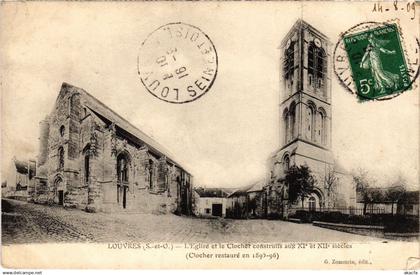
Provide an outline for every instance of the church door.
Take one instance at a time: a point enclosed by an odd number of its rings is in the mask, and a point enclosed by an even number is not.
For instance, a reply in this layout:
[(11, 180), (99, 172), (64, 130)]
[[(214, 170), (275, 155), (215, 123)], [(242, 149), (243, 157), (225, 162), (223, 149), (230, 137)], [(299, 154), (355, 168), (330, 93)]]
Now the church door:
[(63, 205), (64, 203), (64, 192), (65, 191), (62, 190), (58, 191), (58, 198), (59, 202), (58, 203), (59, 205)]
[(123, 189), (123, 208), (126, 208), (126, 200), (127, 186), (124, 186)]

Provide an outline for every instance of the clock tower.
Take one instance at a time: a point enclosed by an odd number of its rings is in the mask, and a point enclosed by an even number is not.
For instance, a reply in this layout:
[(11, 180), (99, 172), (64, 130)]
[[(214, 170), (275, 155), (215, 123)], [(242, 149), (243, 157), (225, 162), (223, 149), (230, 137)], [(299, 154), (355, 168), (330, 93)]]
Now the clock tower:
[(331, 152), (331, 91), (330, 50), (331, 44), (326, 36), (303, 20), (298, 20), (283, 40), (280, 47), (281, 54), (280, 71), (280, 93), (279, 118), (280, 148), (269, 158), (270, 180), (267, 186), (267, 215), (284, 215), (288, 197), (287, 187), (284, 181), (286, 171), (293, 165), (307, 165), (315, 176), (317, 182), (312, 195), (296, 205), (316, 210), (325, 206), (324, 185), (325, 173), (330, 170), (334, 163), (334, 159)]

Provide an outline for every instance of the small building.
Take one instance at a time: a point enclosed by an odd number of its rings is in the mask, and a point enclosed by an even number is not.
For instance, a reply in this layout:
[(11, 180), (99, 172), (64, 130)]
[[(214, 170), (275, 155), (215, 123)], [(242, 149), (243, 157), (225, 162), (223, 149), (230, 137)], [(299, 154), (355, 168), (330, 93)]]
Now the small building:
[(193, 202), (194, 200), (193, 213), (198, 217), (203, 217), (207, 218), (214, 217), (226, 217), (226, 208), (228, 200), (227, 198), (231, 190), (222, 188), (206, 188), (200, 187), (194, 189), (193, 194)]
[(12, 160), (8, 170), (8, 179), (6, 185), (4, 188), (4, 196), (27, 201), (29, 198), (29, 191), (28, 187), (34, 184), (36, 171), (36, 162), (33, 160), (26, 160), (28, 161), (18, 160), (15, 156)]
[(265, 217), (266, 208), (264, 188), (265, 183), (263, 180), (251, 184), (237, 190), (230, 194), (228, 198), (228, 205), (227, 216), (231, 218), (243, 219), (254, 218), (261, 218)]
[(392, 187), (370, 187), (363, 190), (359, 188), (357, 191), (357, 205), (359, 209), (363, 209), (362, 213), (358, 214), (389, 214), (406, 215), (419, 216), (419, 191), (407, 191), (401, 186), (396, 186)]
[(403, 199), (397, 205), (397, 214), (404, 215), (416, 216), (419, 217), (419, 191), (407, 191)]

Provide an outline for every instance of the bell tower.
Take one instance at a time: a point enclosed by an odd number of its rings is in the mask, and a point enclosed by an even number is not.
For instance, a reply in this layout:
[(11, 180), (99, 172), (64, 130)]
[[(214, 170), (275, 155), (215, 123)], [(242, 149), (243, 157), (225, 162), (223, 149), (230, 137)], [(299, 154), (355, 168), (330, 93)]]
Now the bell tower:
[(270, 157), (270, 186), (269, 190), (274, 189), (280, 190), (277, 196), (282, 196), (284, 201), (286, 194), (283, 184), (285, 173), (291, 165), (307, 165), (318, 179), (319, 193), (316, 197), (317, 204), (322, 206), (323, 200), (322, 188), (325, 172), (334, 162), (331, 150), (331, 76), (329, 60), (331, 44), (326, 36), (303, 20), (298, 20), (283, 40), (280, 47), (281, 58), (280, 65), (280, 85), (279, 124), (280, 148)]
[(280, 71), (280, 76), (282, 83), (280, 94), (280, 117), (281, 147), (283, 148), (299, 140), (326, 150), (329, 150), (331, 146), (331, 88), (329, 67), (328, 60), (329, 42), (327, 37), (305, 22), (300, 19), (292, 28), (281, 44), (282, 59)]

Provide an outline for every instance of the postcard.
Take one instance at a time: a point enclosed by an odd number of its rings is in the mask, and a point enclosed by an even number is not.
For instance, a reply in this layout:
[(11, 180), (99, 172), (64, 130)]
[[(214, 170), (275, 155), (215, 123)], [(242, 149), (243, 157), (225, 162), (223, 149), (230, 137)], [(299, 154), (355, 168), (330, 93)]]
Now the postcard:
[(419, 5), (413, 1), (345, 2), (341, 1), (265, 2), (3, 2), (0, 6), (1, 121), (2, 267), (10, 269), (88, 268), (115, 269), (225, 269), (397, 269), (409, 272), (419, 268)]

